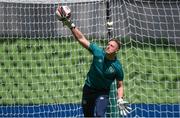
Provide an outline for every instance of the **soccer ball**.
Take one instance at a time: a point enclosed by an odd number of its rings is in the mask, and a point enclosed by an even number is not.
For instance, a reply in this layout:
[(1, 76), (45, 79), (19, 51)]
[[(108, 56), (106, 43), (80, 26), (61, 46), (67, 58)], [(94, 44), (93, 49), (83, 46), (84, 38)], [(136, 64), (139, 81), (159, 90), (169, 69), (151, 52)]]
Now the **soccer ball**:
[(56, 16), (57, 16), (59, 20), (63, 20), (64, 18), (68, 18), (68, 20), (71, 16), (71, 9), (67, 6), (58, 6), (56, 10)]

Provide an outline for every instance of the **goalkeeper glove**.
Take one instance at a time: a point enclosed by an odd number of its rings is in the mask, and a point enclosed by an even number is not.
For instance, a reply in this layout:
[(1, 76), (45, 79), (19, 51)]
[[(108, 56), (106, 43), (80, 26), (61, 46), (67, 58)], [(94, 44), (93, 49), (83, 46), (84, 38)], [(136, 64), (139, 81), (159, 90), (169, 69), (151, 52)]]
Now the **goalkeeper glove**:
[(121, 115), (123, 116), (127, 116), (130, 112), (132, 110), (128, 105), (130, 104), (126, 101), (125, 101), (121, 98), (120, 97), (117, 101), (120, 112)]
[(70, 8), (67, 6), (58, 6), (58, 8), (56, 10), (56, 16), (58, 19), (58, 20), (62, 21), (63, 25), (63, 26), (67, 26), (69, 29), (70, 27), (70, 29), (75, 27), (75, 24), (70, 20), (71, 12)]

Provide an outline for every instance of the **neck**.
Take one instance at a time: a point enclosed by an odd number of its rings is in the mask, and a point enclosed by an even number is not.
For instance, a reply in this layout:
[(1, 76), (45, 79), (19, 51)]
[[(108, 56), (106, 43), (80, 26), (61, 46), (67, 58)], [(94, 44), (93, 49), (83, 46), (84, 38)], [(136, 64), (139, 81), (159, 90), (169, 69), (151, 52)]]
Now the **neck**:
[(110, 56), (110, 54), (106, 54), (106, 58), (109, 60), (114, 60), (116, 56), (116, 55), (111, 54)]

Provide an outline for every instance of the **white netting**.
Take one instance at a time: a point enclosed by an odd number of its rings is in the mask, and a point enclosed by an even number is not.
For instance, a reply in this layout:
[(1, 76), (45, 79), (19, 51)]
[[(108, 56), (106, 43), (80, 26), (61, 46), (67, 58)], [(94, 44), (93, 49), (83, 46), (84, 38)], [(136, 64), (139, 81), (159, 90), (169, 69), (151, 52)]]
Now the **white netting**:
[[(119, 53), (118, 57), (122, 62), (125, 74), (124, 84), (125, 90), (125, 95), (128, 101), (132, 103), (133, 111), (129, 116), (153, 117), (169, 117), (180, 116), (179, 110), (180, 96), (180, 32), (180, 10), (179, 1), (175, 0), (172, 1), (168, 0), (155, 1), (145, 0), (62, 0), (0, 0), (0, 79), (0, 116), (52, 116), (56, 117), (71, 116), (82, 116), (82, 110), (80, 106), (82, 91), (82, 87), (92, 59), (92, 56), (75, 41), (69, 29), (65, 28), (55, 17), (55, 11), (59, 1), (63, 5), (68, 5), (72, 10), (72, 20), (79, 28), (89, 40), (95, 42), (102, 47), (105, 47), (107, 40), (111, 37), (119, 38), (123, 42), (123, 46)], [(110, 96), (110, 108), (107, 115), (119, 117), (119, 115), (116, 103), (116, 90), (114, 85)]]

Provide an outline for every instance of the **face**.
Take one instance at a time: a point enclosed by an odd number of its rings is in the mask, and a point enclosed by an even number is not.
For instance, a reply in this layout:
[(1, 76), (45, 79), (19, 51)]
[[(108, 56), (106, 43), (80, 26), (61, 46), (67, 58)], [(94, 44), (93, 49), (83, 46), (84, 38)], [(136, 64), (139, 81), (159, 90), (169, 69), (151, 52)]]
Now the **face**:
[(105, 49), (105, 50), (107, 54), (115, 54), (118, 50), (118, 45), (115, 41), (112, 41), (108, 42), (108, 43)]

